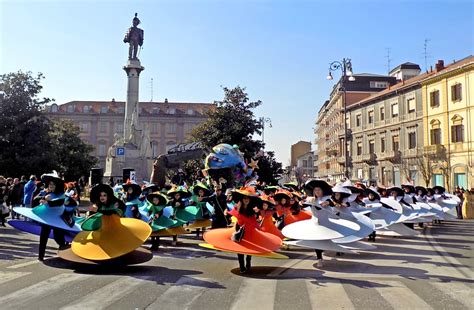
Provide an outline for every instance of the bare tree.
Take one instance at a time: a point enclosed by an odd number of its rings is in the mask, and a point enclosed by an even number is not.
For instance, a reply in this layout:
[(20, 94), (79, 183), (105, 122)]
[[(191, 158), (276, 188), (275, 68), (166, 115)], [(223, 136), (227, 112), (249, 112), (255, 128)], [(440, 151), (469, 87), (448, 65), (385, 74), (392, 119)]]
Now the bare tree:
[(433, 174), (433, 168), (432, 170), (433, 162), (433, 156), (428, 153), (424, 152), (421, 156), (417, 156), (415, 160), (416, 160), (416, 164), (419, 172), (420, 172), (425, 183), (425, 186), (428, 187), (432, 178)]

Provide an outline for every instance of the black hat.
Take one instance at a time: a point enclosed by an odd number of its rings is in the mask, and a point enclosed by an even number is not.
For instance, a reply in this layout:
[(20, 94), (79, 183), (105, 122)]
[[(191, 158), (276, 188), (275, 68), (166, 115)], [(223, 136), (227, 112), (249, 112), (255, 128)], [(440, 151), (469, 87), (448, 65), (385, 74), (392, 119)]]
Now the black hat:
[(53, 173), (43, 174), (41, 177), (41, 181), (46, 185), (44, 186), (48, 186), (50, 182), (54, 182), (54, 183), (56, 186), (55, 190), (55, 194), (65, 193), (64, 192), (64, 180), (60, 178), (56, 171), (51, 172)]
[(377, 188), (371, 187), (368, 188), (364, 190), (364, 195), (367, 196), (370, 194), (373, 194), (375, 197), (375, 199), (380, 200), (381, 197), (380, 196), (377, 190)]
[(401, 185), (402, 189), (409, 189), (409, 193), (412, 194), (410, 193), (415, 193), (415, 186), (414, 186), (411, 184), (403, 184)]
[(416, 186), (415, 189), (416, 190), (416, 194), (418, 194), (419, 191), (422, 191), (422, 195), (425, 196), (427, 193), (428, 192), (426, 188), (421, 186)]
[(327, 181), (314, 179), (312, 180), (308, 180), (304, 185), (304, 189), (308, 197), (309, 196), (313, 196), (313, 194), (314, 188), (318, 187), (322, 189), (323, 191), (323, 195), (325, 196), (330, 195), (332, 194), (332, 190), (331, 186), (326, 182)]
[(159, 201), (158, 205), (166, 205), (168, 204), (168, 200), (164, 194), (158, 191), (151, 193), (147, 195), (146, 199), (152, 204), (153, 204), (153, 198), (155, 198), (155, 197), (159, 199)]
[(123, 190), (127, 193), (129, 188), (131, 188), (133, 189), (133, 193), (135, 196), (139, 196), (142, 192), (141, 187), (136, 183), (129, 180), (128, 180), (126, 184), (125, 182), (122, 186)]
[(443, 194), (446, 190), (444, 187), (440, 186), (435, 186), (432, 188), (434, 192), (439, 191), (438, 195), (439, 194)]
[(106, 193), (108, 198), (108, 202), (111, 203), (113, 201), (118, 200), (115, 196), (112, 187), (109, 186), (111, 185), (105, 184), (98, 184), (93, 187), (92, 188), (90, 194), (90, 201), (94, 204), (98, 204), (100, 201), (100, 195), (101, 191)]
[(402, 196), (402, 198), (405, 194), (405, 192), (399, 187), (392, 187), (388, 189), (387, 188), (387, 192), (388, 192), (390, 196), (391, 192), (395, 191), (397, 194), (397, 196)]

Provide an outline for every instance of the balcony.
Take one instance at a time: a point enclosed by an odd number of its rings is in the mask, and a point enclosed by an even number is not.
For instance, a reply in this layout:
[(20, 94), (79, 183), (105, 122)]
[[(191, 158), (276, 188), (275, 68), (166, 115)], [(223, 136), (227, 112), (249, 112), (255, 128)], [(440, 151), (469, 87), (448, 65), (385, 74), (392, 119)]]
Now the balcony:
[(401, 152), (399, 151), (386, 151), (386, 159), (393, 163), (397, 163), (400, 162), (401, 158)]
[(354, 158), (353, 159), (352, 161), (356, 163), (364, 162), (363, 161), (363, 155), (356, 155), (352, 157)]
[(368, 164), (372, 164), (376, 163), (377, 159), (377, 157), (375, 153), (369, 153), (371, 154), (366, 154), (362, 155), (362, 161), (366, 162)]
[(433, 156), (433, 157), (438, 159), (442, 159), (446, 158), (446, 149), (444, 145), (439, 144), (437, 145), (433, 145), (425, 146), (424, 149), (424, 154), (426, 155)]
[(418, 153), (416, 148), (412, 148), (414, 149), (406, 149), (404, 152), (404, 156), (407, 157), (416, 157)]

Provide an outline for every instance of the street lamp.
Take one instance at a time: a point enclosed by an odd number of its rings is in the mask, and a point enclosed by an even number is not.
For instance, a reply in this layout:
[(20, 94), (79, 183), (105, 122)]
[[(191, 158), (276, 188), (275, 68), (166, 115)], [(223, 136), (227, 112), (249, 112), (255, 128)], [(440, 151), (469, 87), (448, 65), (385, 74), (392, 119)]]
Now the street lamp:
[(355, 77), (353, 75), (351, 60), (344, 57), (342, 61), (334, 61), (330, 63), (328, 76), (326, 78), (329, 80), (333, 80), (332, 71), (336, 71), (340, 69), (342, 74), (341, 80), (341, 84), (339, 90), (343, 92), (343, 106), (344, 110), (343, 114), (344, 120), (344, 148), (343, 150), (345, 158), (344, 176), (349, 179), (348, 163), (347, 140), (347, 122), (346, 115), (347, 111), (346, 100), (346, 94), (345, 81), (355, 81)]
[(264, 137), (265, 123), (268, 123), (269, 124), (269, 128), (272, 128), (272, 123), (270, 118), (261, 117), (260, 116), (259, 121), (262, 126), (262, 142), (264, 142)]

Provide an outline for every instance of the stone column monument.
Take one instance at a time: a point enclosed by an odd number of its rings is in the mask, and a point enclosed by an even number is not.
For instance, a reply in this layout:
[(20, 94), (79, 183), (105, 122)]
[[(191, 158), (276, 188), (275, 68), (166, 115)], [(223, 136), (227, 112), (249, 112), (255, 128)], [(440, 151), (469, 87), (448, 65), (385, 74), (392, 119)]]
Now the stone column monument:
[(117, 134), (115, 136), (115, 142), (109, 149), (107, 156), (104, 177), (112, 177), (121, 178), (123, 168), (134, 168), (137, 180), (147, 179), (150, 174), (152, 166), (151, 151), (149, 133), (144, 126), (140, 126), (139, 121), (139, 80), (140, 74), (144, 69), (138, 58), (139, 54), (139, 49), (143, 45), (144, 31), (137, 27), (140, 23), (136, 13), (132, 22), (133, 26), (128, 29), (123, 42), (129, 44), (128, 62), (123, 68), (127, 75), (127, 93), (125, 105), (124, 130), (123, 138)]

